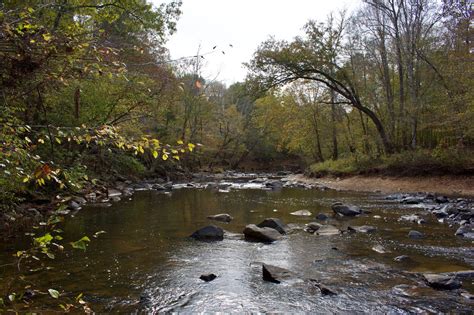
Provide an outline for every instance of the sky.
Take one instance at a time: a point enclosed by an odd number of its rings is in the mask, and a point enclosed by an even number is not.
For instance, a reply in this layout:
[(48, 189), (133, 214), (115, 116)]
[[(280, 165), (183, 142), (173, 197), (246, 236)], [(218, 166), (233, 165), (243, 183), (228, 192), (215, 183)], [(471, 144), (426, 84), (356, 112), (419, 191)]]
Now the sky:
[[(177, 25), (177, 32), (170, 37), (167, 46), (173, 59), (189, 56), (196, 55), (199, 50), (201, 54), (212, 53), (205, 55), (205, 62), (202, 73), (205, 79), (220, 81), (228, 85), (243, 80), (246, 74), (246, 70), (241, 63), (249, 61), (260, 43), (272, 36), (278, 39), (290, 40), (294, 37), (302, 34), (302, 28), (309, 19), (324, 21), (329, 13), (338, 11), (344, 8), (350, 11), (360, 6), (361, 0), (183, 0), (182, 13)], [(157, 3), (162, 1), (152, 0)], [(213, 50), (214, 45), (218, 47)]]

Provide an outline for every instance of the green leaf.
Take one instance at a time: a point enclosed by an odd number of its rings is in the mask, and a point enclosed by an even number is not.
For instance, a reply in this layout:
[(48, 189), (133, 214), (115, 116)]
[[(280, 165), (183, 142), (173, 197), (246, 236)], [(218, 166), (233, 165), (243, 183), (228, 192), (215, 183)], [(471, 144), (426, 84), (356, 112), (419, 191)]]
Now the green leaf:
[(45, 246), (49, 244), (53, 239), (53, 236), (52, 238), (51, 234), (48, 233), (40, 237), (34, 239), (35, 244), (41, 246)]
[(85, 251), (87, 247), (90, 240), (87, 236), (85, 236), (79, 240), (75, 242), (72, 242), (70, 243), (72, 247), (76, 249), (80, 249)]
[(60, 294), (57, 290), (53, 289), (48, 289), (48, 291), (51, 297), (56, 298), (54, 299), (58, 299), (60, 295)]

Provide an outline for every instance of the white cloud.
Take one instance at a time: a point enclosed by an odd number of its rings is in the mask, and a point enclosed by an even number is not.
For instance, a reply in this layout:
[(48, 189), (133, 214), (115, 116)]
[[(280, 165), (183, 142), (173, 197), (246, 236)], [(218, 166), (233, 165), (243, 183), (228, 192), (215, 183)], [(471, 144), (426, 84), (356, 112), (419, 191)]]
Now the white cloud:
[[(173, 58), (195, 55), (200, 45), (202, 54), (211, 51), (213, 47), (217, 45), (215, 52), (206, 56), (205, 77), (212, 78), (217, 76), (217, 80), (222, 81), (228, 84), (244, 79), (246, 72), (241, 63), (249, 61), (259, 44), (272, 35), (279, 39), (290, 39), (300, 34), (303, 26), (309, 19), (324, 20), (330, 12), (335, 12), (343, 8), (350, 10), (354, 9), (360, 4), (361, 0), (290, 0), (183, 0), (182, 14), (177, 26), (178, 30), (170, 39), (167, 45)], [(160, 0), (154, 0), (158, 4)], [(228, 45), (233, 44), (233, 48)]]

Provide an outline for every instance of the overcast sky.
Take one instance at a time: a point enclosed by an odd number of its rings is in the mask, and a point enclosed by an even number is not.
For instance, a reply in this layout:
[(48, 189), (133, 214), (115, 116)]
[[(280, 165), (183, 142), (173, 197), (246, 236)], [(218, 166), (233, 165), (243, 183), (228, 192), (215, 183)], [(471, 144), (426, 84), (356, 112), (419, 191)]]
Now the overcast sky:
[[(218, 46), (212, 54), (206, 55), (206, 64), (203, 73), (205, 78), (221, 81), (228, 85), (244, 79), (246, 72), (241, 63), (249, 61), (259, 44), (272, 35), (279, 39), (290, 39), (302, 33), (301, 28), (310, 19), (323, 21), (330, 12), (335, 12), (343, 8), (352, 10), (360, 5), (362, 0), (204, 0), (183, 0), (182, 13), (177, 25), (177, 31), (170, 39), (167, 45), (173, 58), (195, 55), (201, 45), (201, 53), (213, 51), (212, 47)], [(162, 2), (158, 0), (152, 0), (157, 3)]]

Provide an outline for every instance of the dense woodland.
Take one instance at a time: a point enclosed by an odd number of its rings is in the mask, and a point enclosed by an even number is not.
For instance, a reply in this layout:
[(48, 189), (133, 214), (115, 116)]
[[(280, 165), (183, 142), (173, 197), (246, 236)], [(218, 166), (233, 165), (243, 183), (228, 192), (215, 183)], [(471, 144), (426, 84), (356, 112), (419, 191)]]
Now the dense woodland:
[(357, 12), (335, 12), (324, 21), (306, 21), (303, 32), (290, 41), (271, 38), (261, 44), (247, 64), (249, 72), (246, 81), (227, 86), (214, 79), (201, 76), (209, 51), (172, 61), (165, 42), (176, 30), (181, 1), (172, 1), (155, 8), (145, 0), (64, 1), (14, 0), (0, 3), (0, 199), (11, 205), (37, 194), (63, 189), (74, 191), (91, 184), (116, 178), (139, 178), (202, 170), (285, 168), (296, 170), (310, 170), (314, 175), (381, 172), (402, 174), (465, 173), (472, 172), (472, 147), (474, 143), (474, 76), (472, 38), (472, 10), (468, 1), (400, 0), (365, 0)]

